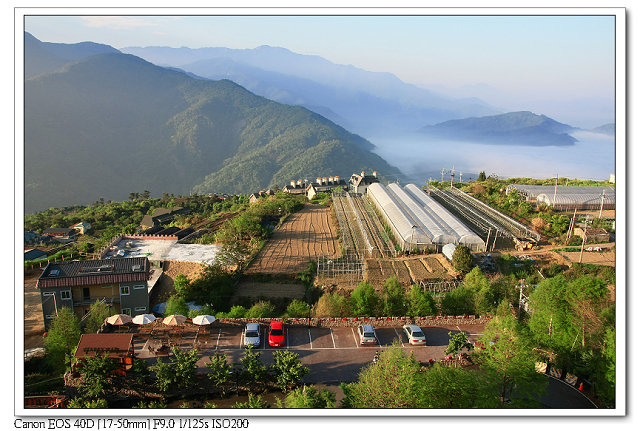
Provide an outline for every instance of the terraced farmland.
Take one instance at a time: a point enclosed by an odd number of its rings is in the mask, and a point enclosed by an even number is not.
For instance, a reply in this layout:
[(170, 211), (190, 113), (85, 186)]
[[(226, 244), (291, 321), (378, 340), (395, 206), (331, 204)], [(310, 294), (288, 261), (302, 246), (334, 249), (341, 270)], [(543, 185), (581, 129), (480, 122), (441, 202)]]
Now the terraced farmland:
[(321, 256), (337, 258), (340, 252), (337, 234), (330, 220), (330, 212), (329, 208), (316, 205), (308, 204), (300, 211), (293, 214), (276, 230), (271, 238), (245, 271), (246, 273), (283, 274), (295, 274), (307, 268), (308, 263), (312, 260), (316, 260)]

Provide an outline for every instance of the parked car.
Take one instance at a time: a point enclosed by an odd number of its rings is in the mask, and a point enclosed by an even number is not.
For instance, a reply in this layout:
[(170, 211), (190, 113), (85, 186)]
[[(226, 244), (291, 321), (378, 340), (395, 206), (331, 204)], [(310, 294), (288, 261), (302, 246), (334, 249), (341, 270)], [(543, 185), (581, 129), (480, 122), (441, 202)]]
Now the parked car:
[(276, 321), (272, 321), (269, 326), (268, 337), (268, 342), (270, 346), (275, 347), (281, 347), (285, 345), (285, 339), (284, 326), (282, 322)]
[(409, 341), (409, 344), (414, 345), (426, 345), (426, 338), (420, 327), (413, 324), (403, 325), (403, 329)]
[(249, 345), (258, 346), (260, 345), (260, 327), (258, 323), (247, 323), (244, 332), (244, 345), (247, 346)]
[(359, 338), (360, 344), (377, 344), (377, 337), (373, 326), (368, 324), (359, 325), (357, 329), (358, 334)]

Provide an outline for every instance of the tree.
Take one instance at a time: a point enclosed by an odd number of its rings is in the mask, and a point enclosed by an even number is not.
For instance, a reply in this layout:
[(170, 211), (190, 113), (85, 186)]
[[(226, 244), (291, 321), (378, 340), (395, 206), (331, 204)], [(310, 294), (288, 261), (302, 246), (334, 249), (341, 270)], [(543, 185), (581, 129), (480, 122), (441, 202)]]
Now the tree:
[(312, 386), (304, 386), (301, 388), (297, 388), (288, 393), (284, 401), (284, 406), (287, 408), (312, 408), (316, 409), (323, 408), (335, 408), (336, 396), (333, 392), (326, 389), (320, 391)]
[(187, 276), (181, 273), (175, 277), (174, 282), (174, 287), (178, 296), (185, 298), (190, 295), (190, 282)]
[(404, 316), (407, 310), (405, 292), (403, 286), (398, 281), (396, 277), (388, 278), (383, 285), (382, 294), (382, 313), (386, 316)]
[(267, 374), (267, 370), (265, 366), (260, 359), (262, 354), (253, 352), (253, 345), (250, 344), (245, 347), (245, 354), (240, 362), (242, 366), (242, 373), (245, 377), (249, 377), (252, 381), (258, 382), (262, 382)]
[(478, 176), (477, 181), (485, 181), (487, 179), (485, 171), (481, 171)]
[(515, 317), (510, 314), (495, 316), (485, 327), (484, 334), (479, 340), (480, 348), (476, 347), (473, 352), (476, 362), (480, 364), (481, 375), (485, 380), (484, 387), (488, 396), (487, 400), (489, 404), (493, 403), (497, 406), (503, 406), (509, 399), (514, 407), (524, 407), (532, 403), (536, 396), (544, 391), (546, 384), (545, 377), (536, 372), (535, 365), (537, 359), (533, 349), (533, 344), (518, 323)]
[(484, 274), (479, 267), (476, 266), (464, 277), (464, 286), (469, 289), (474, 293), (474, 303), (475, 313), (482, 314), (493, 311), (495, 302), (494, 293), (489, 280)]
[(469, 248), (461, 244), (458, 244), (455, 249), (452, 258), (452, 263), (455, 270), (464, 274), (468, 273), (472, 269), (473, 265), (473, 261), (470, 250)]
[(314, 311), (314, 315), (317, 317), (347, 317), (352, 315), (352, 307), (350, 299), (336, 292), (337, 293), (326, 293), (321, 296), (315, 306)]
[(185, 388), (195, 383), (197, 367), (196, 364), (199, 359), (198, 350), (192, 350), (184, 352), (175, 347), (172, 349), (173, 355), (169, 362), (165, 362), (159, 357), (155, 366), (150, 367), (156, 372), (156, 380), (158, 387), (161, 391), (166, 392), (170, 387)]
[(287, 308), (286, 313), (287, 317), (292, 318), (296, 318), (309, 317), (310, 313), (310, 308), (308, 304), (302, 301), (294, 298)]
[(216, 264), (222, 267), (235, 267), (237, 272), (241, 270), (250, 252), (249, 247), (244, 242), (235, 240), (234, 240), (224, 242), (220, 250), (216, 255), (215, 260)]
[(100, 328), (104, 322), (106, 318), (114, 314), (115, 314), (113, 308), (102, 301), (97, 300), (90, 306), (88, 318), (86, 316), (85, 322), (84, 333), (96, 333)]
[(258, 301), (247, 311), (246, 316), (248, 318), (264, 318), (275, 317), (276, 313), (275, 306), (268, 301)]
[(282, 391), (285, 391), (291, 387), (301, 382), (304, 377), (309, 371), (308, 367), (304, 366), (301, 362), (297, 353), (290, 351), (280, 350), (273, 353), (274, 364), (270, 367), (275, 376), (277, 384)]
[(84, 359), (81, 364), (80, 371), (82, 378), (79, 388), (85, 398), (96, 398), (100, 396), (104, 396), (106, 387), (109, 383), (111, 374), (115, 368), (114, 360), (110, 358), (106, 355), (98, 355)]
[(182, 315), (187, 316), (189, 312), (189, 307), (186, 302), (184, 298), (175, 294), (170, 297), (167, 302), (165, 311), (165, 315), (179, 314)]
[(348, 408), (418, 408), (420, 403), (418, 399), (420, 364), (414, 359), (413, 355), (405, 356), (402, 348), (395, 344), (381, 353), (378, 361), (365, 368), (360, 374), (357, 382), (348, 384), (342, 383), (341, 387), (345, 395), (341, 406)]
[(270, 407), (268, 403), (262, 399), (260, 395), (255, 396), (251, 393), (249, 393), (247, 402), (236, 402), (236, 404), (232, 406), (232, 408), (251, 409), (261, 409)]
[(460, 409), (465, 408), (484, 407), (483, 396), (481, 390), (481, 382), (477, 372), (460, 368), (447, 367), (436, 363), (435, 365), (418, 375), (417, 382), (417, 403), (419, 408)]
[(217, 386), (222, 387), (229, 379), (229, 375), (231, 370), (231, 366), (227, 362), (226, 354), (225, 356), (219, 352), (215, 352), (214, 355), (209, 357), (210, 361), (204, 365), (209, 369), (208, 378)]
[(451, 331), (448, 333), (449, 337), (449, 343), (447, 349), (444, 351), (445, 355), (456, 354), (460, 351), (465, 348), (469, 350), (473, 348), (473, 345), (469, 341), (467, 335), (463, 332), (459, 332), (455, 333)]
[(442, 313), (446, 315), (470, 315), (475, 313), (475, 296), (473, 291), (463, 285), (459, 285), (458, 287), (446, 293), (441, 302)]
[(357, 316), (373, 316), (377, 315), (380, 299), (380, 298), (372, 285), (364, 281), (359, 283), (357, 287), (353, 291), (350, 296), (354, 314)]
[(425, 292), (419, 285), (413, 285), (410, 290), (407, 296), (408, 302), (408, 314), (411, 316), (432, 316), (437, 314), (437, 308), (435, 300), (429, 292)]
[(65, 356), (70, 354), (77, 345), (80, 339), (81, 331), (79, 321), (71, 309), (67, 307), (62, 307), (58, 312), (57, 316), (53, 320), (44, 340), (47, 361), (56, 372), (63, 372), (65, 365)]

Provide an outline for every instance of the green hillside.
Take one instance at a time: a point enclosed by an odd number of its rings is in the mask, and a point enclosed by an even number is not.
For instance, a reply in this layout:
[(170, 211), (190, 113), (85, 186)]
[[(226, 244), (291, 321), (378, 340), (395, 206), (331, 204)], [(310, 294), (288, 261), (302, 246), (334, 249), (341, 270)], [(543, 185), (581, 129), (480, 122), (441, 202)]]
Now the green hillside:
[(48, 207), (90, 203), (99, 198), (125, 200), (131, 191), (148, 190), (155, 196), (163, 193), (214, 192), (250, 193), (277, 183), (282, 185), (292, 179), (334, 175), (346, 176), (364, 169), (375, 169), (383, 175), (398, 176), (398, 171), (370, 151), (371, 144), (362, 138), (303, 108), (279, 104), (253, 94), (230, 81), (211, 81), (194, 79), (182, 73), (155, 66), (135, 56), (122, 54), (104, 54), (86, 58), (55, 72), (28, 79), (25, 84), (25, 210), (30, 212)]

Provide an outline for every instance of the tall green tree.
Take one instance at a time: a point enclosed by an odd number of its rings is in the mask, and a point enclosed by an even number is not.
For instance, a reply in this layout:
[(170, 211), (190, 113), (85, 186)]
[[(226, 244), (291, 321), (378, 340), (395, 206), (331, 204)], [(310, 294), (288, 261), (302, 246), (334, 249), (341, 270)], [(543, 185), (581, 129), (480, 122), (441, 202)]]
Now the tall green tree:
[(452, 264), (455, 270), (464, 274), (468, 273), (472, 269), (473, 265), (473, 261), (470, 250), (469, 248), (461, 244), (458, 244), (455, 249), (452, 258)]
[(410, 290), (407, 296), (408, 304), (408, 314), (411, 316), (433, 316), (437, 314), (437, 304), (430, 292), (426, 292), (418, 285), (413, 285)]
[(459, 285), (458, 287), (446, 293), (444, 297), (441, 300), (441, 305), (442, 313), (446, 315), (471, 315), (475, 313), (475, 295), (473, 291), (463, 285)]
[(353, 315), (353, 307), (350, 298), (343, 295), (337, 292), (333, 293), (329, 293), (327, 292), (322, 295), (314, 307), (314, 315), (317, 317), (348, 317)]
[(479, 267), (476, 266), (464, 277), (464, 286), (469, 289), (474, 293), (474, 306), (476, 314), (484, 314), (493, 311), (495, 308), (495, 296), (490, 281), (484, 274)]
[(111, 373), (115, 370), (115, 361), (107, 355), (97, 355), (93, 357), (83, 359), (80, 368), (81, 380), (79, 388), (84, 398), (94, 398), (103, 397), (106, 393), (107, 388), (110, 384)]
[(80, 323), (78, 319), (70, 308), (66, 307), (62, 307), (58, 312), (57, 316), (53, 320), (44, 341), (47, 363), (57, 372), (63, 372), (65, 367), (65, 356), (70, 354), (76, 347), (79, 341), (81, 333)]
[(528, 407), (535, 403), (535, 397), (540, 395), (546, 388), (546, 380), (544, 376), (536, 372), (535, 365), (537, 358), (531, 338), (511, 314), (496, 315), (485, 327), (483, 335), (479, 340), (480, 348), (476, 347), (473, 352), (476, 361), (480, 366), (481, 375), (487, 381), (483, 386), (487, 392), (487, 401), (489, 405), (493, 404), (497, 407), (504, 407), (508, 401), (510, 406), (517, 407)]
[(100, 328), (104, 322), (106, 318), (107, 318), (115, 313), (113, 307), (101, 301), (97, 300), (90, 307), (88, 317), (86, 317), (84, 325), (84, 333), (96, 333)]
[(380, 302), (380, 297), (372, 285), (364, 281), (359, 283), (357, 287), (352, 292), (350, 296), (354, 314), (357, 316), (376, 316), (378, 313)]
[(170, 358), (170, 362), (165, 362), (159, 357), (157, 363), (150, 368), (156, 373), (156, 381), (158, 388), (165, 393), (169, 388), (187, 388), (195, 383), (197, 368), (196, 364), (199, 359), (198, 350), (192, 350), (185, 352), (175, 347), (172, 350), (174, 356)]
[(276, 382), (282, 391), (286, 391), (297, 384), (301, 383), (305, 375), (309, 372), (309, 368), (303, 365), (302, 364), (297, 353), (285, 350), (279, 350), (273, 353), (274, 364), (270, 367), (276, 379)]
[(304, 387), (294, 389), (287, 394), (284, 401), (284, 406), (287, 408), (311, 408), (315, 409), (326, 408), (335, 408), (336, 396), (333, 392), (326, 389), (320, 390), (312, 386), (302, 386)]
[(419, 408), (458, 409), (464, 409), (480, 407), (486, 407), (485, 396), (482, 392), (481, 383), (477, 372), (461, 368), (446, 367), (436, 363), (434, 366), (419, 374), (416, 385)]
[(228, 382), (230, 374), (232, 368), (227, 362), (226, 355), (220, 353), (216, 351), (213, 356), (209, 357), (209, 362), (204, 365), (209, 369), (208, 377), (215, 385), (219, 387), (224, 388), (224, 384)]
[(405, 290), (396, 277), (388, 278), (383, 285), (381, 298), (382, 306), (382, 314), (386, 316), (404, 316), (407, 311)]
[(397, 344), (382, 352), (378, 361), (365, 368), (360, 374), (357, 382), (348, 384), (342, 383), (341, 387), (345, 395), (341, 406), (348, 408), (418, 408), (420, 404), (418, 396), (420, 382), (419, 377), (420, 365), (413, 356), (406, 356), (403, 351)]

